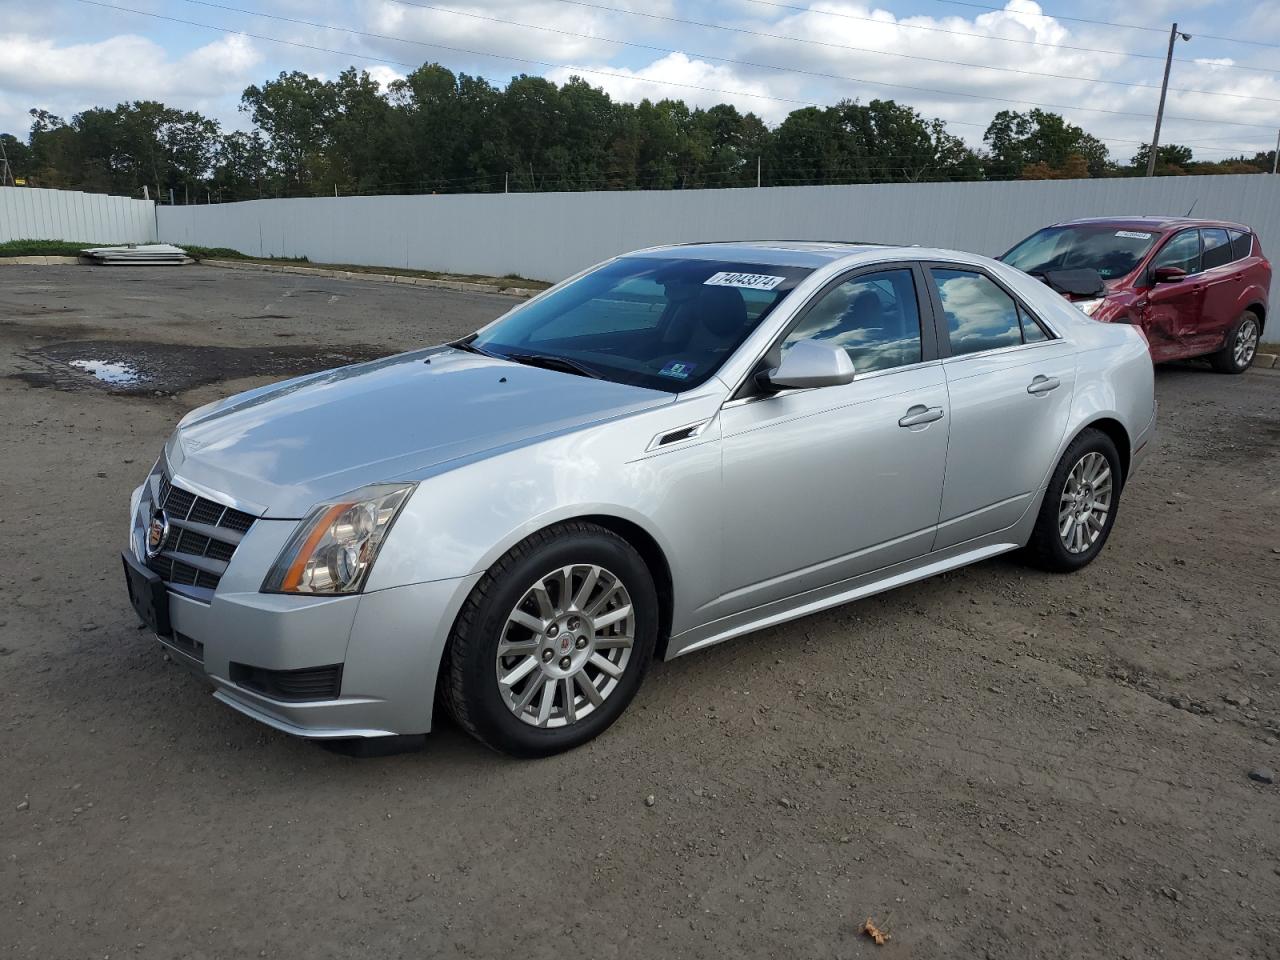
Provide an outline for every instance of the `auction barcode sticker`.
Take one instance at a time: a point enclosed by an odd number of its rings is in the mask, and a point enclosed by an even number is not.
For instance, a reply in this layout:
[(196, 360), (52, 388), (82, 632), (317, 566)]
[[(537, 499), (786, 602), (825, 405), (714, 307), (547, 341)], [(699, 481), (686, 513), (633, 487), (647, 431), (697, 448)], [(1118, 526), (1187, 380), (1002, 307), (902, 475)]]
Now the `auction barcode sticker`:
[(724, 286), (764, 290), (771, 290), (784, 281), (785, 277), (732, 272), (718, 272), (705, 281), (703, 285)]

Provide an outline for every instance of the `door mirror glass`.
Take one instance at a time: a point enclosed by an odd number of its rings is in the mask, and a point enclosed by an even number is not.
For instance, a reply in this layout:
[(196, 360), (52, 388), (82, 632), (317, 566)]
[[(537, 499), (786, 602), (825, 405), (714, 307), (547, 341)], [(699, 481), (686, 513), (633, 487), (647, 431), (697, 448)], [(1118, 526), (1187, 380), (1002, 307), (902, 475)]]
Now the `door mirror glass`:
[(1180, 267), (1172, 266), (1157, 266), (1151, 272), (1151, 278), (1153, 283), (1175, 283), (1184, 280), (1188, 275), (1186, 271)]
[(797, 341), (791, 344), (783, 356), (779, 366), (766, 373), (762, 378), (769, 388), (776, 390), (786, 388), (810, 388), (840, 385), (852, 382), (855, 375), (854, 366), (846, 350), (834, 344), (811, 339)]

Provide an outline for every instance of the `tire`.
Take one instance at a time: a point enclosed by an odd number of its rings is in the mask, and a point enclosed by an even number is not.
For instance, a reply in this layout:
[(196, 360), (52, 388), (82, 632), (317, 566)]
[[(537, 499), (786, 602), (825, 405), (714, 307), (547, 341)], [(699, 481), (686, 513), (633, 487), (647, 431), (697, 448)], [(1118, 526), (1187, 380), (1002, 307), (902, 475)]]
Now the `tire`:
[[(473, 589), (457, 617), (442, 665), (440, 691), (457, 721), (468, 733), (495, 750), (519, 757), (542, 757), (572, 749), (599, 735), (621, 715), (637, 691), (654, 654), (660, 611), (652, 576), (639, 554), (623, 538), (596, 524), (575, 521), (558, 524), (528, 537), (498, 560)], [(602, 670), (598, 657), (611, 664)], [(507, 653), (499, 659), (500, 642)]]
[(1243, 313), (1237, 320), (1226, 338), (1224, 348), (1208, 357), (1215, 371), (1226, 374), (1241, 374), (1251, 366), (1256, 355), (1261, 329), (1261, 324), (1257, 314), (1250, 310)]
[[(1050, 572), (1074, 572), (1089, 564), (1105, 545), (1116, 519), (1123, 482), (1119, 454), (1108, 435), (1088, 427), (1070, 444), (1051, 476), (1026, 552), (1027, 557), (1032, 564)], [(1064, 508), (1079, 506), (1068, 518), (1063, 516)], [(1098, 513), (1105, 492), (1105, 514)], [(1077, 520), (1082, 515), (1091, 518), (1083, 524)]]

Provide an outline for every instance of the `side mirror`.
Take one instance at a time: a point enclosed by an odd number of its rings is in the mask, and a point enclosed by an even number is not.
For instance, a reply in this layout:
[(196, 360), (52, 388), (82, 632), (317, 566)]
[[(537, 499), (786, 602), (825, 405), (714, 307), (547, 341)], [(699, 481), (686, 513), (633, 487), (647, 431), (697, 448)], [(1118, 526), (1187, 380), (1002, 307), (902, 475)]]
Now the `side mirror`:
[(791, 345), (783, 357), (778, 367), (761, 375), (762, 385), (772, 390), (787, 388), (814, 388), (847, 384), (854, 380), (855, 372), (853, 364), (847, 352), (841, 347), (815, 340), (801, 340)]
[(1188, 275), (1186, 271), (1180, 267), (1170, 266), (1161, 266), (1153, 268), (1150, 274), (1152, 283), (1175, 283), (1184, 280)]

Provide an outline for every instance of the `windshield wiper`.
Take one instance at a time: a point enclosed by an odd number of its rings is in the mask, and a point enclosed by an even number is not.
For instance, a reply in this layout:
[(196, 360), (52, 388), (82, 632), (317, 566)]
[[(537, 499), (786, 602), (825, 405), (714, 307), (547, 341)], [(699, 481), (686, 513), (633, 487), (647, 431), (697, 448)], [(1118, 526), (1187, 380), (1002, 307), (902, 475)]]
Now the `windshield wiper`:
[(506, 355), (505, 359), (532, 366), (562, 371), (584, 376), (595, 379), (603, 379), (603, 375), (589, 366), (568, 358), (559, 356), (539, 354), (512, 353)]
[(474, 336), (466, 339), (454, 342), (450, 344), (453, 348), (495, 359), (506, 359), (500, 355), (486, 350), (474, 345)]

